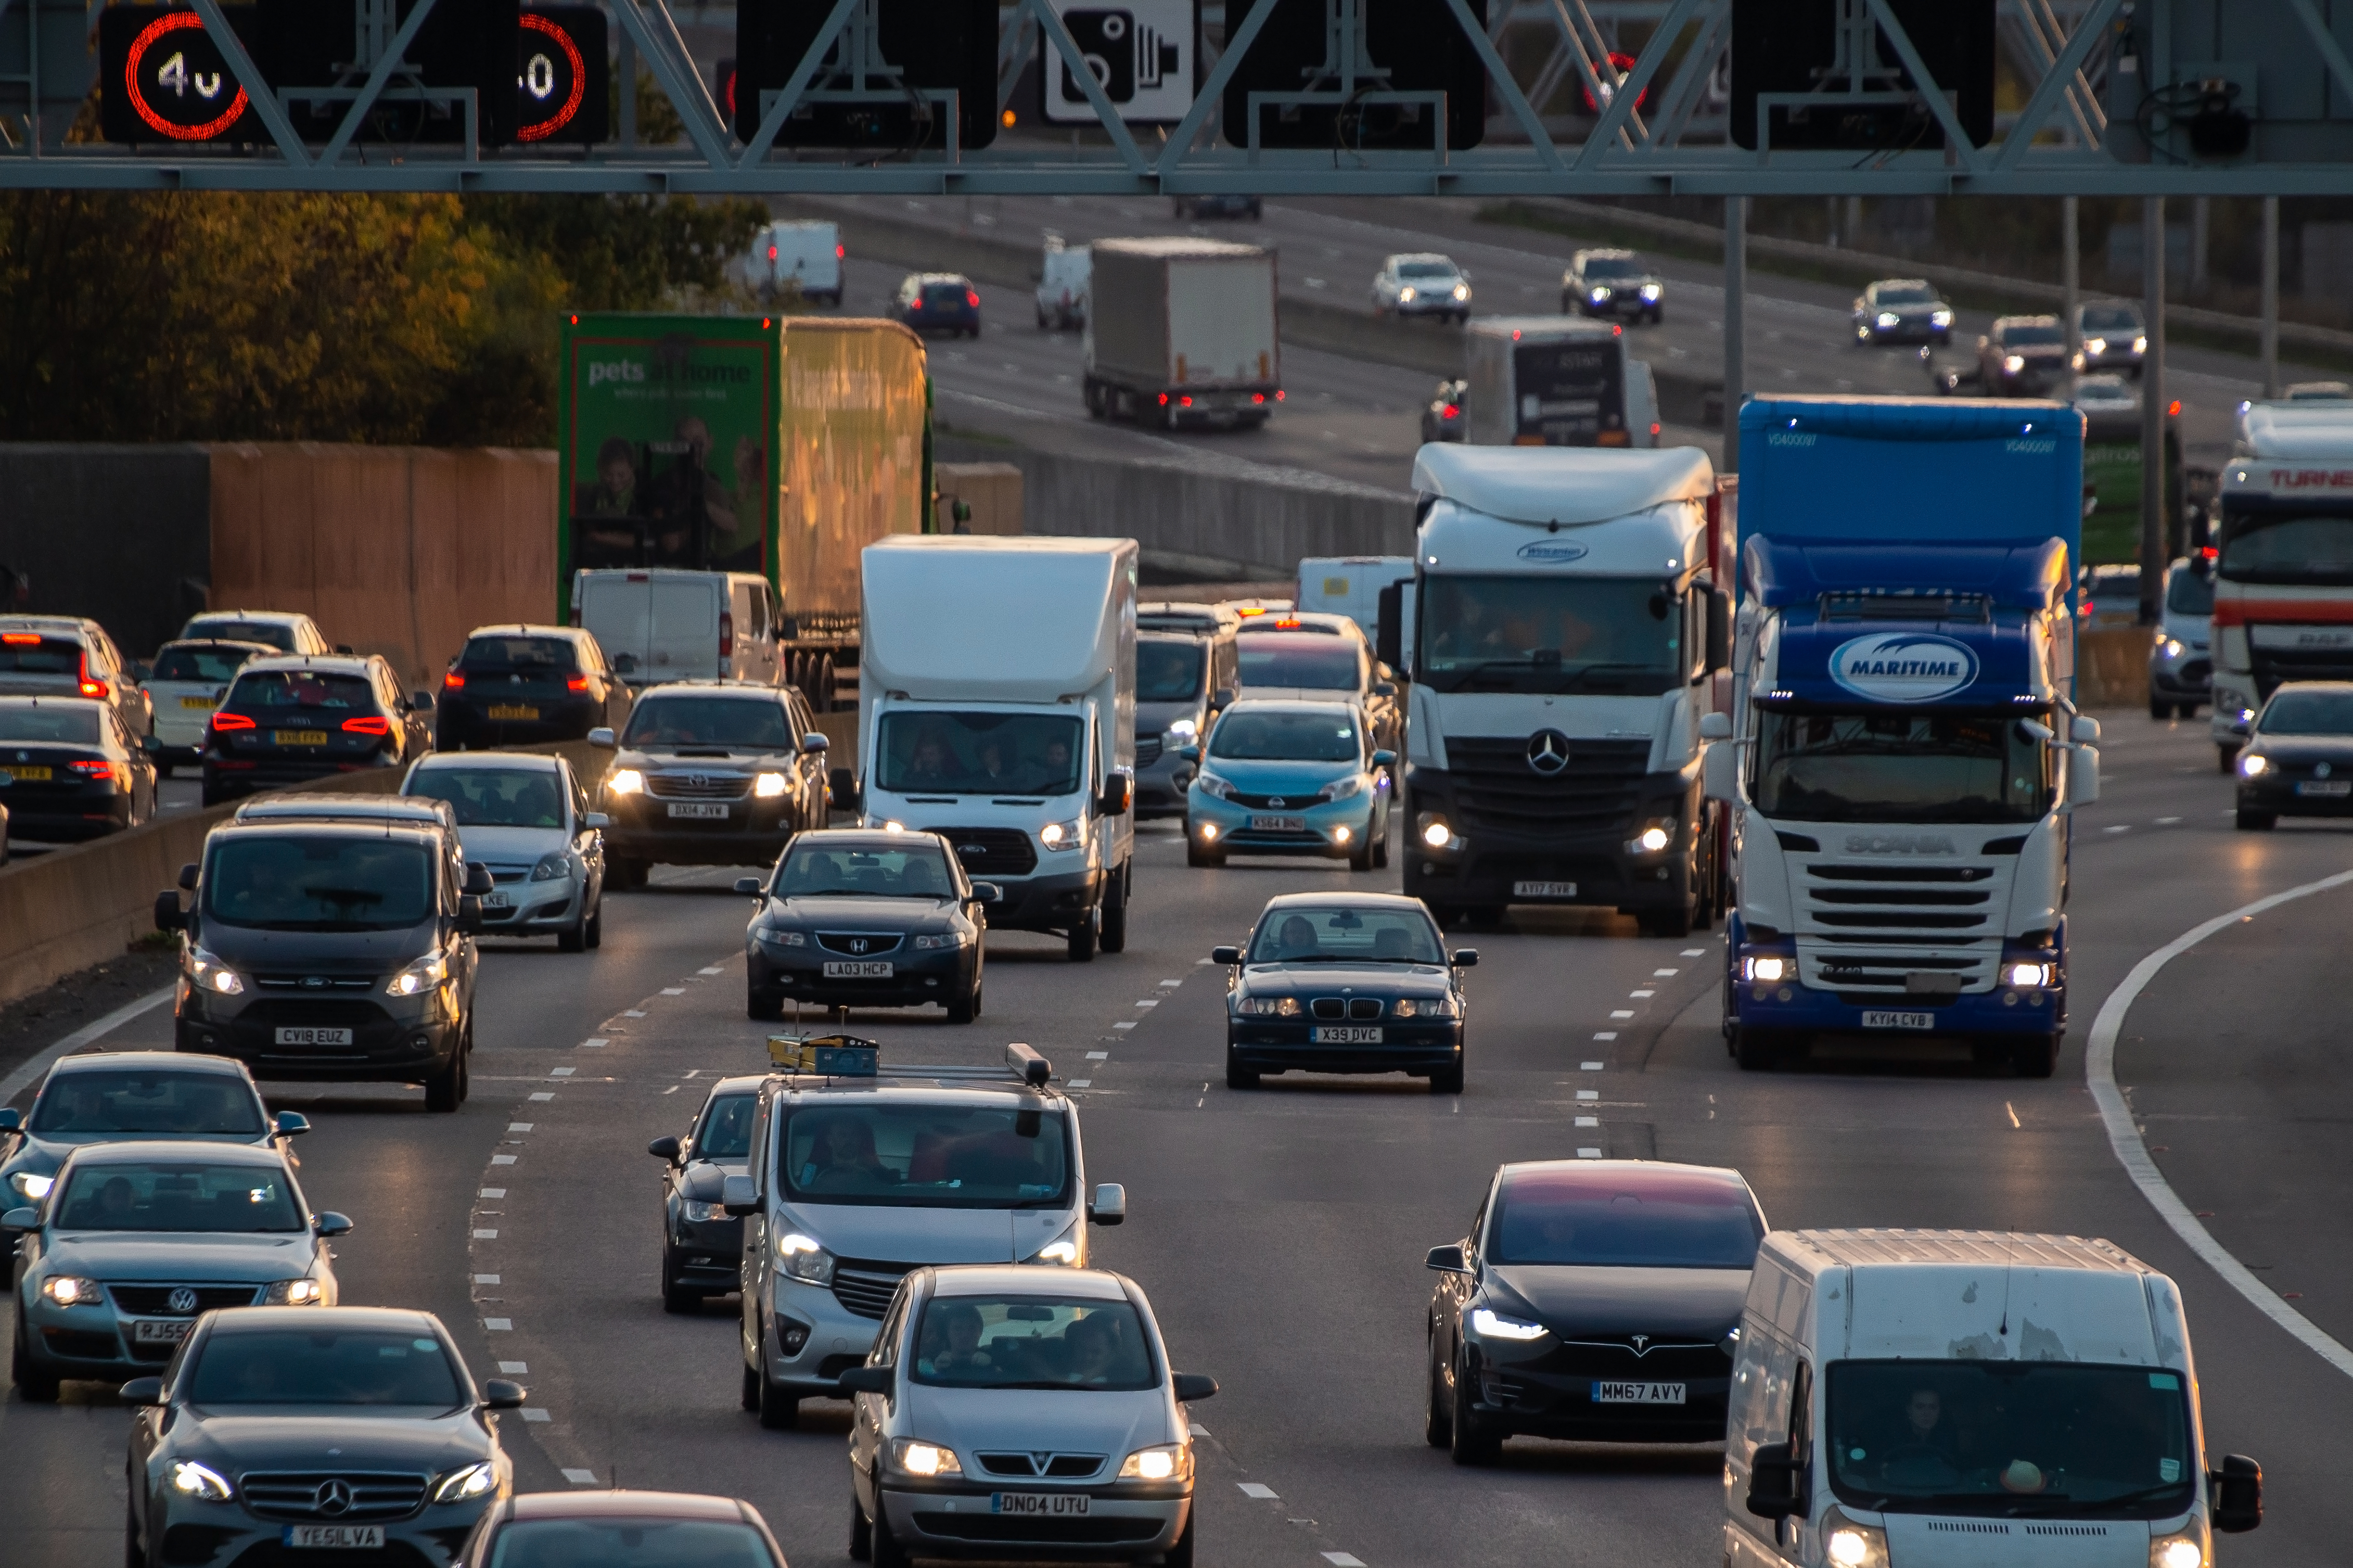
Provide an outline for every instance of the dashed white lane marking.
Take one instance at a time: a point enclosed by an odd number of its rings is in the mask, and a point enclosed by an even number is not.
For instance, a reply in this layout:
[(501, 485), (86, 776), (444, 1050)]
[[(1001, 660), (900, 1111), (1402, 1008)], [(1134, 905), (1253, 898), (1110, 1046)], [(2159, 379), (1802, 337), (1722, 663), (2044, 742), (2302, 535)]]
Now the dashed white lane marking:
[(1208, 958), (1195, 960), (1195, 967), (1208, 966), (1215, 961)]
[(497, 1228), (482, 1228), (479, 1227), (472, 1230), (472, 1237), (477, 1239), (496, 1239), (500, 1234)]
[(1086, 1059), (1092, 1060), (1107, 1060), (1110, 1053), (1106, 1051), (1093, 1050), (1086, 1053)]
[(1261, 1483), (1252, 1482), (1240, 1482), (1236, 1484), (1245, 1496), (1260, 1500), (1279, 1500), (1278, 1494), (1271, 1488)]
[(1597, 1147), (1581, 1147), (1577, 1150), (1577, 1157), (1582, 1159), (1599, 1159), (1603, 1157), (1603, 1151)]
[(553, 1423), (553, 1413), (543, 1407), (525, 1406), (521, 1413), (525, 1423)]
[(478, 1284), (496, 1285), (501, 1283), (501, 1275), (495, 1273), (478, 1273), (473, 1276), (474, 1282)]
[(479, 1189), (478, 1195), (484, 1198), (504, 1198), (507, 1194), (507, 1189), (503, 1188), (483, 1187)]
[(1707, 951), (1704, 948), (1681, 950), (1680, 956), (1688, 957), (1699, 957), (1705, 956)]
[(527, 1375), (529, 1371), (528, 1363), (522, 1361), (501, 1361), (497, 1363), (501, 1373), (521, 1375)]
[(1077, 1079), (1069, 1080), (1066, 1087), (1071, 1089), (1083, 1089), (1091, 1087), (1092, 1082), (1091, 1079)]
[(1192, 1422), (1187, 1424), (1190, 1435), (1198, 1436), (1210, 1436), (1208, 1429), (1197, 1422)]
[(484, 1318), (482, 1321), (484, 1329), (488, 1331), (512, 1331), (512, 1320), (504, 1317)]
[(1139, 999), (1134, 1005), (1140, 1008), (1154, 1008), (1160, 1005), (1159, 999), (1155, 998)]
[(678, 1092), (681, 1086), (674, 1085), (664, 1089), (661, 1092), (665, 1095), (674, 1094)]
[(643, 1010), (629, 1009), (624, 1011), (618, 1016), (632, 1018), (642, 1018), (648, 1016)]
[(1133, 1020), (1126, 1020), (1113, 1023), (1111, 1027), (1115, 1030), (1131, 1030), (1136, 1027), (1136, 1022)]
[(1575, 1119), (1575, 1126), (1578, 1128), (1599, 1128), (1599, 1121), (1597, 1117), (1586, 1116), (1579, 1116)]
[(2020, 1120), (2012, 1103), (2005, 1101), (2005, 1109), (2014, 1129), (2022, 1129), (2022, 1125)]
[(2158, 825), (2172, 825), (2179, 824), (2183, 819), (2178, 816), (2165, 816), (2156, 819)]
[(1599, 1071), (1605, 1070), (1605, 1063), (1599, 1061), (1582, 1061), (1580, 1065), (1580, 1070), (1587, 1071)]
[(1321, 1553), (1324, 1559), (1336, 1568), (1366, 1568), (1361, 1560), (1347, 1552), (1328, 1551)]
[(491, 1163), (494, 1165), (513, 1165), (516, 1162), (516, 1156), (504, 1154), (491, 1155)]
[(1597, 1041), (1614, 1041), (1618, 1037), (1618, 1031), (1597, 1031), (1593, 1037)]
[(675, 996), (686, 994), (683, 987), (670, 987), (669, 988), (662, 988), (659, 994), (666, 996)]
[(582, 1048), (602, 1048), (607, 1047), (609, 1043), (608, 1039), (601, 1037), (592, 1037), (582, 1042)]
[(710, 966), (697, 970), (699, 974), (709, 976), (723, 974), (726, 971), (721, 966)]
[(577, 1068), (568, 1066), (561, 1066), (551, 1068), (549, 1076), (554, 1077), (565, 1077), (574, 1076), (576, 1072)]
[(567, 1482), (575, 1485), (592, 1486), (597, 1484), (598, 1479), (593, 1470), (575, 1468), (565, 1468), (561, 1472)]
[(1680, 973), (1679, 968), (1672, 967), (1654, 968), (1653, 977), (1672, 977)]
[(2109, 834), (2118, 834), (2129, 831), (2130, 825), (2114, 825), (2104, 827), (2103, 832)]
[(1575, 1091), (1576, 1099), (1582, 1101), (1598, 1101), (1599, 1095), (1599, 1091), (1591, 1089), (1579, 1089)]
[(506, 1130), (510, 1132), (517, 1132), (527, 1133), (533, 1131), (536, 1123), (531, 1122), (511, 1122)]
[(530, 1094), (527, 1099), (532, 1101), (553, 1101), (554, 1095), (550, 1091), (537, 1091)]
[(1158, 982), (1159, 986), (1163, 988), (1179, 988), (1183, 983), (1182, 978), (1167, 978)]
[(1656, 994), (1654, 990), (1646, 988), (1634, 990), (1629, 993), (1630, 999), (1646, 999), (1653, 997)]
[(1620, 1020), (1630, 1019), (1635, 1016), (1632, 1010), (1613, 1010), (1609, 1016), (1613, 1020)]

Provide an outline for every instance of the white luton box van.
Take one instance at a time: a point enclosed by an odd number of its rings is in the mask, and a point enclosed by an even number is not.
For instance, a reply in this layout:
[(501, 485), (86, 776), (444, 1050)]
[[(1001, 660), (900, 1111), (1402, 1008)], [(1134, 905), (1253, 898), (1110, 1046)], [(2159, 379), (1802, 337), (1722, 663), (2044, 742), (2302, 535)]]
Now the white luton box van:
[(1915, 1230), (1827, 1230), (1771, 1232), (1758, 1252), (1739, 1330), (1726, 1426), (1725, 1563), (1731, 1568), (2203, 1568), (2213, 1562), (2211, 1534), (2253, 1530), (2261, 1521), (2261, 1469), (2252, 1459), (2230, 1455), (2209, 1473), (2195, 1368), (2179, 1292), (2173, 1281), (2106, 1241), (2043, 1235)]

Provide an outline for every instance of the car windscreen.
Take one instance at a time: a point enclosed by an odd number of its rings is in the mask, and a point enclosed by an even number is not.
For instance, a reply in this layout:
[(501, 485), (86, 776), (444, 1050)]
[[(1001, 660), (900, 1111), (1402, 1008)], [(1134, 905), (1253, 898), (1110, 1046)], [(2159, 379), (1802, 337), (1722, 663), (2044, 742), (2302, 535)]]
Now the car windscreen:
[(1590, 279), (1610, 281), (1641, 278), (1645, 272), (1639, 260), (1629, 258), (1588, 258), (1584, 266), (1584, 276)]
[(778, 1146), (778, 1173), (786, 1194), (806, 1203), (911, 1207), (986, 1208), (1056, 1207), (1067, 1205), (1071, 1163), (1063, 1115), (1018, 1106), (837, 1101), (804, 1105), (793, 1110)]
[(1250, 962), (1401, 963), (1436, 965), (1443, 963), (1438, 931), (1427, 915), (1417, 910), (1297, 907), (1271, 911), (1262, 917), (1250, 948)]
[(2263, 709), (2257, 728), (2265, 735), (2323, 736), (2353, 736), (2353, 692), (2297, 690), (2292, 689), (2279, 691)]
[(2214, 601), (2213, 581), (2197, 570), (2179, 570), (2172, 574), (2168, 583), (2166, 608), (2176, 615), (2211, 616)]
[(1345, 763), (1361, 760), (1359, 732), (1350, 711), (1336, 709), (1329, 711), (1229, 710), (1219, 719), (1210, 736), (1209, 755), (1233, 761), (1283, 761)]
[(586, 1519), (533, 1519), (510, 1522), (498, 1531), (486, 1568), (776, 1568), (776, 1561), (760, 1532), (746, 1522), (723, 1521), (618, 1517), (603, 1510)]
[(971, 291), (969, 285), (961, 280), (925, 282), (921, 289), (921, 296), (926, 303), (948, 303), (961, 305), (967, 302), (966, 297)]
[(813, 844), (804, 837), (787, 853), (771, 889), (776, 897), (791, 898), (828, 896), (943, 898), (955, 893), (955, 879), (937, 840), (919, 839), (902, 848), (856, 847), (820, 839)]
[(0, 742), (80, 745), (97, 745), (100, 742), (99, 712), (93, 708), (58, 706), (0, 705)]
[(30, 1117), (29, 1131), (37, 1134), (259, 1135), (265, 1129), (262, 1108), (243, 1079), (220, 1072), (92, 1068), (55, 1074), (43, 1089)]
[(379, 701), (372, 682), (358, 674), (280, 669), (242, 672), (223, 704), (224, 708), (269, 721), (291, 718), (340, 718), (350, 713), (375, 713)]
[(52, 1223), (58, 1229), (167, 1232), (302, 1232), (308, 1226), (284, 1173), (272, 1167), (191, 1162), (112, 1162), (74, 1169), (61, 1196), (52, 1201)]
[(257, 654), (250, 648), (181, 645), (168, 646), (159, 652), (151, 679), (161, 681), (227, 682), (234, 679), (238, 670)]
[(566, 638), (518, 635), (477, 636), (469, 640), (459, 658), (459, 669), (470, 672), (485, 671), (566, 674), (578, 670), (578, 648)]
[(438, 1338), (417, 1331), (301, 1325), (302, 1312), (288, 1310), (289, 1327), (216, 1331), (207, 1337), (186, 1380), (189, 1401), (196, 1405), (278, 1405), (451, 1407), (461, 1402), (461, 1384)]
[(2138, 331), (2142, 324), (2138, 312), (2128, 308), (2113, 306), (2084, 307), (2081, 314), (2081, 328), (2084, 332)]
[(881, 721), (877, 749), (881, 787), (888, 792), (917, 794), (970, 794), (1053, 797), (1078, 792), (1083, 758), (1082, 721), (1075, 716), (971, 711), (901, 711), (887, 713)]
[(1396, 269), (1398, 277), (1406, 279), (1450, 279), (1457, 276), (1457, 269), (1452, 263), (1442, 258), (1402, 261)]
[(1445, 691), (1473, 689), (1655, 695), (1674, 684), (1682, 658), (1683, 602), (1670, 585), (1653, 579), (1450, 575), (1427, 577), (1421, 589), (1415, 679)]
[(2038, 820), (2049, 805), (2052, 782), (2049, 750), (2021, 721), (2003, 715), (1911, 712), (1802, 712), (1760, 710), (1752, 798), (1767, 818), (1825, 823), (2025, 823)]
[(2007, 1360), (1832, 1361), (1827, 1369), (1824, 1437), (1833, 1490), (1849, 1506), (1885, 1511), (2057, 1518), (2130, 1508), (2131, 1517), (2158, 1519), (2182, 1514), (2202, 1478), (2193, 1469), (2188, 1401), (2182, 1374), (2149, 1366)]
[(1143, 702), (1188, 701), (1199, 695), (1207, 649), (1203, 644), (1188, 641), (1139, 638), (1136, 647), (1136, 700)]
[(2217, 574), (2228, 580), (2259, 584), (2335, 585), (2353, 584), (2353, 516), (2339, 509), (2306, 510), (2296, 508), (2242, 508), (2226, 500)]
[(10, 633), (0, 637), (0, 674), (79, 676), (83, 667), (84, 649), (73, 639), (25, 633)]
[(909, 1375), (914, 1383), (947, 1387), (1141, 1391), (1157, 1386), (1154, 1355), (1137, 1314), (1129, 1301), (1024, 1295), (1006, 1298), (972, 1296), (935, 1297), (926, 1304), (916, 1331)]
[(1740, 1185), (1722, 1180), (1672, 1173), (1535, 1170), (1505, 1174), (1497, 1194), (1486, 1243), (1486, 1259), (1494, 1265), (1563, 1266), (1745, 1269), (1752, 1268), (1762, 1233), (1753, 1203)]
[(1883, 306), (1901, 306), (1934, 304), (1937, 298), (1934, 290), (1924, 287), (1881, 287), (1874, 296), (1876, 302)]
[(1252, 635), (1238, 639), (1239, 678), (1245, 688), (1304, 689), (1356, 691), (1361, 684), (1361, 658), (1353, 638), (1320, 634)]
[(2001, 341), (2005, 346), (2063, 346), (2065, 340), (2061, 328), (2054, 324), (2016, 325), (2004, 329)]
[(442, 765), (419, 768), (408, 781), (403, 794), (448, 802), (459, 825), (563, 829), (566, 819), (561, 779), (554, 772), (541, 769)]
[(287, 652), (295, 651), (296, 637), (294, 626), (284, 623), (227, 619), (199, 619), (190, 623), (183, 634), (187, 637), (258, 643)]
[(749, 1154), (749, 1142), (757, 1103), (754, 1094), (732, 1094), (716, 1097), (706, 1107), (701, 1127), (694, 1140), (694, 1155), (701, 1160), (744, 1160)]
[(203, 918), (225, 924), (269, 930), (335, 931), (406, 929), (421, 923), (437, 914), (436, 858), (421, 844), (407, 839), (361, 836), (310, 837), (272, 833), (227, 838), (212, 853), (202, 878)]
[(622, 744), (636, 748), (694, 746), (766, 753), (785, 752), (796, 750), (786, 710), (781, 700), (754, 698), (728, 698), (681, 693), (675, 695), (649, 695), (633, 710)]

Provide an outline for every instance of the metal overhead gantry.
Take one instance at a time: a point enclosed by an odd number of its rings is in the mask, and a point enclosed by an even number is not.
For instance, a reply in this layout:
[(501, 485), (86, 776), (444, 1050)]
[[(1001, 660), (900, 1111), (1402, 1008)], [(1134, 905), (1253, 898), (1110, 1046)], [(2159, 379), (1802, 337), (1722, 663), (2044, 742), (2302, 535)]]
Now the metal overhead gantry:
[[(0, 186), (24, 188), (787, 194), (1685, 195), (2338, 195), (2353, 188), (2353, 64), (2315, 0), (1228, 0), (1221, 43), (1198, 26), (1191, 106), (1175, 121), (1124, 119), (1101, 37), (1074, 37), (1065, 0), (1001, 5), (975, 79), (998, 100), (978, 110), (963, 89), (909, 83), (886, 47), (891, 5), (942, 0), (739, 0), (822, 18), (789, 75), (761, 89), (751, 114), (723, 111), (666, 0), (608, 0), (586, 72), (610, 80), (605, 33), (623, 61), (644, 63), (684, 126), (678, 143), (649, 148), (625, 137), (485, 135), (484, 83), (441, 79), (407, 52), (437, 13), (483, 0), (356, 0), (355, 46), (326, 80), (270, 79), (272, 5), (104, 6), (78, 0), (0, 0)], [(91, 91), (118, 92), (91, 46), (107, 9), (172, 16), (218, 55), (210, 82), (250, 110), (130, 143), (67, 142), (65, 132)], [(1093, 125), (982, 136), (1031, 58), (1082, 91)], [(911, 117), (925, 137), (833, 149), (786, 128), (865, 103)], [(1826, 39), (1824, 58), (1743, 86), (1744, 42), (1771, 34)], [(1547, 25), (1558, 40), (1523, 90), (1496, 39)], [(1983, 9), (1983, 70), (1936, 43), (1951, 15)], [(1986, 114), (1997, 29), (2016, 113)], [(1564, 86), (1588, 111), (1546, 121), (1536, 107)], [(1910, 125), (1900, 142), (1843, 139), (1840, 126)], [(1438, 86), (1419, 63), (1434, 48), (1461, 68)], [(1316, 137), (1260, 135), (1264, 122), (1329, 127)], [(1463, 104), (1474, 75), (1486, 99), (1473, 116)], [(1630, 55), (1620, 41), (1650, 26)]]

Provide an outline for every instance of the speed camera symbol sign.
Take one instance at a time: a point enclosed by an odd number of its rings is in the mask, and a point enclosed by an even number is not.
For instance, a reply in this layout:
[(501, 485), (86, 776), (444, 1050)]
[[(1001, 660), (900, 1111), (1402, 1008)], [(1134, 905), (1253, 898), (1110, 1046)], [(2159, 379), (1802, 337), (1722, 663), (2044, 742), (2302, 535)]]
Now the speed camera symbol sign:
[[(1125, 0), (1125, 4), (1105, 5), (1100, 0), (1051, 0), (1093, 76), (1124, 121), (1132, 124), (1179, 121), (1191, 106), (1198, 33), (1195, 0)], [(1096, 119), (1082, 85), (1066, 60), (1049, 47), (1045, 104), (1046, 119), (1058, 123), (1092, 123)]]

